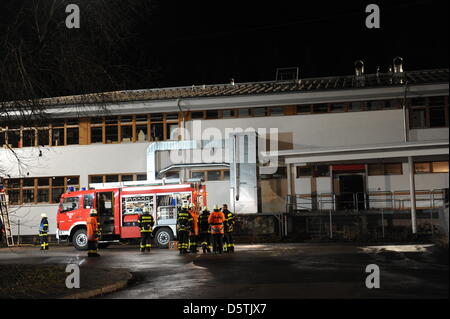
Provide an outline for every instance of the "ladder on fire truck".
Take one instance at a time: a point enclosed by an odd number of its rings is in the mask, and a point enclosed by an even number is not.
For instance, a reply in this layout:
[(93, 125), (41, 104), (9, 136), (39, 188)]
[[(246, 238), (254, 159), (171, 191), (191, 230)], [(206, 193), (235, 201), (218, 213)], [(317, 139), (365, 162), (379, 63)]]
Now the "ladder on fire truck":
[[(14, 241), (13, 236), (11, 231), (11, 227), (8, 210), (8, 197), (4, 190), (4, 189), (0, 183), (0, 216), (3, 222), (3, 226), (5, 234), (5, 240), (8, 247), (14, 246)], [(4, 231), (2, 230), (0, 229), (0, 231)]]

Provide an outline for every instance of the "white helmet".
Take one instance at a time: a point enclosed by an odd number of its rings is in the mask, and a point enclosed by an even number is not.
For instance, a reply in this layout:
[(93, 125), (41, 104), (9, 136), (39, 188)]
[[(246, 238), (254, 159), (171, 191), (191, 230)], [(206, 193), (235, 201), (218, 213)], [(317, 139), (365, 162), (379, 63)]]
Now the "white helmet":
[(41, 216), (41, 218), (47, 218), (47, 217), (46, 213), (42, 213)]

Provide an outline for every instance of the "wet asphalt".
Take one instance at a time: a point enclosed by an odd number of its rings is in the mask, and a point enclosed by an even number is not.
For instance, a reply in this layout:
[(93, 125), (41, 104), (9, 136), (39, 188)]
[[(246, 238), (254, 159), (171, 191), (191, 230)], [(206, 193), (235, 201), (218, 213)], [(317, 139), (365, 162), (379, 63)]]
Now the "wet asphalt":
[[(113, 246), (100, 251), (101, 257), (88, 259), (85, 252), (80, 252), (71, 247), (51, 247), (50, 251), (42, 252), (33, 247), (9, 248), (0, 248), (0, 263), (53, 264), (68, 264), (75, 263), (81, 266), (81, 272), (84, 267), (103, 268), (125, 268), (133, 274), (133, 279), (126, 289), (100, 297), (103, 298), (122, 298), (126, 299), (165, 298), (199, 299), (208, 298), (232, 299), (283, 298), (370, 298), (449, 298), (448, 283), (449, 278), (448, 251), (442, 251), (431, 245), (392, 245), (370, 246), (350, 244), (258, 244), (256, 245), (237, 245), (235, 253), (218, 255), (201, 253), (179, 256), (177, 251), (154, 249), (149, 253), (139, 253), (137, 246)], [(364, 271), (369, 264), (376, 264), (380, 270), (380, 289), (368, 289), (365, 284), (368, 274)]]

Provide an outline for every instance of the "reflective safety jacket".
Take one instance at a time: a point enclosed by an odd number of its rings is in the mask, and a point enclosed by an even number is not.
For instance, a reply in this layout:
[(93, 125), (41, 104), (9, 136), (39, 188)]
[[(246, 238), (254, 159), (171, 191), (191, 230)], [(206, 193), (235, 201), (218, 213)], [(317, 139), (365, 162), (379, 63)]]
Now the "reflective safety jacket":
[(98, 226), (97, 217), (89, 216), (86, 221), (87, 227), (87, 234), (88, 240), (98, 240)]
[(44, 236), (48, 235), (49, 226), (48, 224), (48, 220), (45, 216), (44, 218), (42, 218), (40, 223), (39, 230), (39, 234), (40, 236)]
[(152, 215), (148, 214), (143, 214), (145, 215), (141, 215), (138, 220), (141, 234), (142, 233), (148, 232), (152, 232), (152, 228), (154, 225), (154, 219)]
[(198, 221), (198, 226), (199, 230), (201, 233), (210, 232), (210, 228), (208, 220), (210, 213), (209, 211), (203, 211), (200, 215)]
[(192, 218), (192, 227), (190, 231), (192, 233), (189, 235), (198, 235), (198, 219), (199, 217), (196, 211), (194, 210), (190, 210), (189, 212)]
[(211, 234), (224, 234), (224, 225), (225, 217), (223, 213), (224, 212), (218, 211), (220, 212), (212, 212), (209, 217), (208, 221), (211, 227)]
[(235, 216), (232, 212), (228, 210), (224, 210), (223, 212), (225, 217), (224, 228), (225, 228), (225, 232), (229, 233), (234, 231), (235, 220)]
[(191, 231), (193, 224), (193, 219), (190, 213), (185, 209), (183, 209), (178, 213), (177, 220), (177, 230), (180, 231)]

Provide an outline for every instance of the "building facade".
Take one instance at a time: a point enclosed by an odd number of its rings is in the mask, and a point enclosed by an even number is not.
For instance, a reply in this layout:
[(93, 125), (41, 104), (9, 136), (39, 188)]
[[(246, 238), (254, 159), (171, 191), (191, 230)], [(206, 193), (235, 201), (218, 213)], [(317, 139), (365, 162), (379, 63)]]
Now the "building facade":
[[(246, 199), (255, 201), (257, 209), (238, 213), (267, 213), (349, 209), (386, 208), (404, 210), (410, 209), (411, 171), (415, 185), (417, 210), (443, 204), (448, 190), (448, 136), (449, 132), (448, 69), (431, 70), (282, 81), (200, 86), (106, 93), (95, 95), (54, 98), (44, 100), (49, 118), (48, 125), (37, 128), (26, 128), (19, 123), (0, 128), (0, 163), (7, 173), (4, 177), (9, 199), (14, 234), (29, 235), (36, 234), (41, 212), (50, 216), (50, 233), (56, 232), (55, 217), (60, 196), (69, 187), (88, 188), (89, 184), (133, 181), (144, 182), (162, 178), (203, 178), (207, 186), (209, 206), (226, 203), (236, 208), (236, 189), (246, 183), (236, 182), (235, 155), (227, 145), (231, 132), (257, 132), (257, 143), (253, 146), (259, 160), (254, 165), (258, 195)], [(172, 153), (182, 141), (196, 141), (196, 150), (208, 155), (209, 160), (193, 156), (194, 150), (178, 150), (183, 161), (174, 161)], [(12, 148), (21, 159), (20, 166), (6, 145)], [(269, 161), (276, 164), (276, 169), (263, 164)]]

